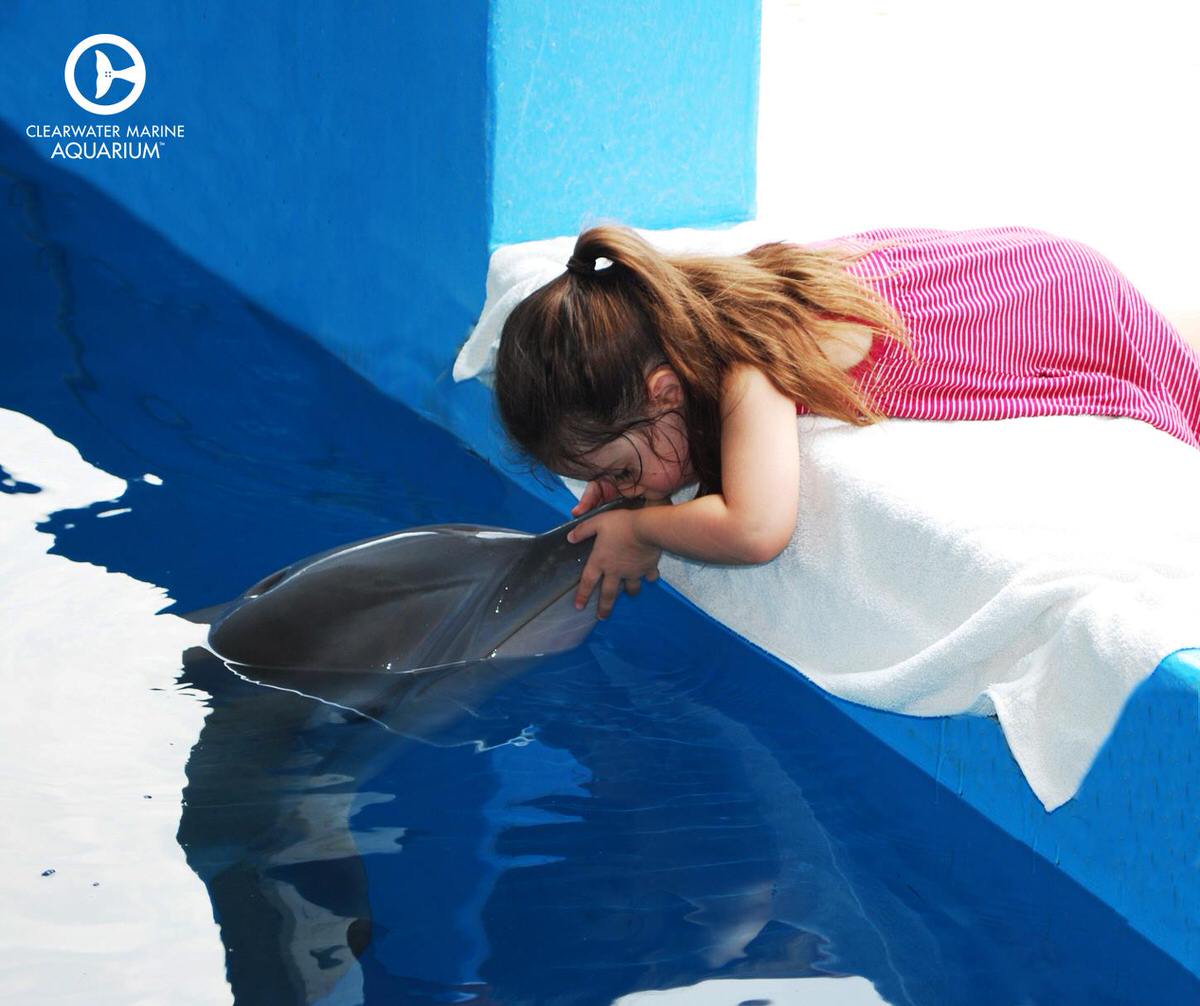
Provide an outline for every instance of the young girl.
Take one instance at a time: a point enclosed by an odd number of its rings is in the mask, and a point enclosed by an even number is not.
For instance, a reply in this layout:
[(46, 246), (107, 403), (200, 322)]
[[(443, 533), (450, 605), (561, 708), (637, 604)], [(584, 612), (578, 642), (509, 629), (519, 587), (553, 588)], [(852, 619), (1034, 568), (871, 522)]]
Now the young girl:
[[(596, 537), (575, 598), (580, 609), (599, 585), (598, 617), (606, 618), (621, 588), (636, 596), (642, 577), (654, 581), (661, 550), (717, 563), (764, 563), (787, 545), (797, 522), (799, 463), (796, 415), (811, 411), (862, 426), (887, 417), (958, 420), (1061, 414), (1135, 416), (1200, 448), (1200, 357), (1111, 263), (1086, 245), (1028, 228), (875, 230), (812, 246), (772, 242), (735, 256), (663, 255), (628, 228), (604, 224), (581, 232), (565, 273), (516, 305), (503, 326), (493, 383), (501, 419), (511, 440), (542, 466), (589, 483), (573, 514), (578, 515), (619, 494), (644, 497), (647, 506), (601, 513), (572, 531), (573, 541)], [(672, 493), (698, 481), (696, 498), (670, 507)]]

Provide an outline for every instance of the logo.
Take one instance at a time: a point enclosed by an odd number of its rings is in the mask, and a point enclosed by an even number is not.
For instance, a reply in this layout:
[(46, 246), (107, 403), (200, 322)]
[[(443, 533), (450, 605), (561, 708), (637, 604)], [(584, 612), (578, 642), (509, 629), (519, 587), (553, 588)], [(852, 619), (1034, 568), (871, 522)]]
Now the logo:
[[(145, 63), (138, 49), (123, 37), (112, 34), (95, 34), (79, 42), (71, 52), (65, 64), (64, 79), (68, 93), (80, 107), (96, 115), (113, 115), (128, 109), (139, 99), (144, 88), (146, 75)], [(90, 48), (94, 52), (95, 72), (95, 100), (90, 100), (83, 95), (76, 80), (77, 65)], [(102, 105), (99, 100), (107, 95), (116, 80), (128, 82), (131, 86), (121, 99)], [(110, 55), (100, 48), (103, 44), (120, 49), (130, 64), (115, 69)], [(84, 72), (91, 68), (85, 59)]]
[[(141, 97), (146, 81), (146, 66), (139, 49), (119, 34), (94, 34), (78, 43), (67, 58), (64, 70), (65, 86), (73, 101), (82, 109), (97, 116), (111, 116), (129, 109)], [(178, 122), (88, 122), (34, 122), (26, 125), (25, 134), (32, 141), (49, 141), (47, 148), (50, 159), (81, 161), (104, 160), (159, 160), (185, 138), (185, 124)], [(163, 95), (159, 89), (150, 105), (161, 104)]]

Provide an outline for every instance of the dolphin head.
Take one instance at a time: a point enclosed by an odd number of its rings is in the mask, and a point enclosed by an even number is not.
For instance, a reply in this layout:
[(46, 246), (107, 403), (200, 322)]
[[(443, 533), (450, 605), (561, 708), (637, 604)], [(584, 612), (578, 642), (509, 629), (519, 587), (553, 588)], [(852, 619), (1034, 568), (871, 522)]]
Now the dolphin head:
[(542, 534), (465, 524), (429, 525), (369, 538), (315, 554), (276, 571), (215, 612), (208, 635), (208, 649), (227, 662), (251, 667), (330, 671), (406, 671), (499, 656), (522, 656), (563, 651), (577, 645), (595, 625), (596, 591), (583, 611), (575, 611), (572, 598), (595, 538), (572, 544), (565, 539), (571, 528), (605, 510), (643, 504), (641, 498), (614, 500)]

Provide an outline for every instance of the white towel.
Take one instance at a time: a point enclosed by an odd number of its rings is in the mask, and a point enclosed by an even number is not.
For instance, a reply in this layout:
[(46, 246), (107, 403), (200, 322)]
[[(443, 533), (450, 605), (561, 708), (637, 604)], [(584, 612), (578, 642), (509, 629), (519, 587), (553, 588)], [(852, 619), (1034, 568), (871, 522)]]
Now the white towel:
[[(865, 705), (920, 716), (968, 713), (997, 716), (1017, 763), (1047, 811), (1073, 797), (1133, 689), (1172, 651), (1200, 644), (1200, 452), (1138, 419), (1059, 415), (996, 421), (947, 422), (891, 419), (863, 429), (821, 416), (799, 416), (801, 506), (793, 540), (776, 560), (757, 566), (721, 566), (663, 554), (661, 578), (715, 618), (791, 665), (830, 693)], [(500, 248), (493, 256), (484, 313), (455, 366), (455, 377), (489, 376), (503, 320), (514, 303), (563, 271), (573, 237)], [(660, 247), (735, 252), (781, 235), (756, 220), (725, 231), (638, 232)], [(677, 504), (694, 495), (694, 485), (675, 495)], [(583, 483), (562, 479), (578, 498)]]
[[(1133, 689), (1176, 649), (1200, 645), (1200, 452), (1142, 421), (1115, 417), (1053, 416), (994, 421), (941, 422), (891, 419), (865, 429), (812, 415), (799, 417), (801, 502), (796, 530), (788, 547), (773, 561), (752, 567), (709, 564), (663, 553), (660, 577), (730, 628), (789, 663), (831, 694), (868, 706), (921, 716), (995, 713), (1018, 765), (1048, 812), (1073, 797)], [(693, 485), (674, 495), (677, 504), (694, 496)], [(577, 496), (583, 483), (563, 479)]]

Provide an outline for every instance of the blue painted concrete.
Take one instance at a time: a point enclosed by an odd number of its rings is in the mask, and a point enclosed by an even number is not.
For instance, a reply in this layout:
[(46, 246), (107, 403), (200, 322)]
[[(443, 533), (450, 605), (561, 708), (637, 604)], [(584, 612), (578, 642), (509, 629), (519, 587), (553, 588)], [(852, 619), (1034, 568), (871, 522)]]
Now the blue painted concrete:
[[(117, 33), (137, 46), (147, 65), (146, 89), (134, 107), (109, 118), (120, 124), (183, 123), (186, 133), (155, 161), (55, 161), (111, 196), (201, 265), (236, 284), (246, 298), (305, 332), (388, 393), (419, 407), (479, 312), (488, 256), (487, 105), (488, 4), (482, 0), (456, 0), (451, 17), (443, 0), (412, 0), (346, 5), (339, 2), (255, 4), (129, 0), (125, 3), (7, 4), (0, 28), (9, 81), (0, 93), (0, 120), (40, 157), (49, 158), (51, 143), (26, 138), (27, 125), (101, 121), (73, 104), (63, 84), (63, 64), (74, 45), (92, 33)], [(98, 249), (114, 236), (96, 233)]]
[(530, 3), (523, 0), (494, 0), (489, 33), (490, 120), (493, 128), (491, 246), (575, 232), (598, 216), (640, 227), (710, 226), (754, 217), (759, 63), (760, 3), (756, 0), (581, 0), (571, 3)]
[[(1200, 973), (1200, 837), (1196, 767), (1200, 762), (1200, 647), (1172, 652), (1134, 691), (1075, 797), (1049, 814), (1029, 788), (995, 719), (974, 716), (914, 717), (866, 707), (821, 693), (832, 707), (873, 734), (925, 773), (933, 790), (966, 803), (1045, 858), (1129, 919), (1131, 924), (1195, 973)], [(782, 661), (743, 638), (747, 664), (754, 663), (751, 654), (800, 676)], [(684, 606), (692, 602), (664, 585)]]
[(1135, 690), (1075, 797), (1049, 814), (1029, 789), (994, 719), (962, 716), (923, 719), (901, 716), (835, 700), (845, 713), (924, 770), (934, 784), (947, 788), (1121, 912), (1140, 930), (1192, 970), (1200, 974), (1200, 794), (1196, 770), (1200, 758), (1200, 647), (1173, 652)]
[[(559, 5), (461, 0), (449, 11), (440, 0), (355, 5), (350, 16), (342, 3), (257, 5), (251, 18), (239, 5), (132, 0), (121, 5), (23, 3), (5, 10), (0, 39), (8, 56), (8, 83), (0, 97), (0, 120), (24, 139), (27, 125), (97, 122), (70, 100), (63, 85), (63, 65), (74, 44), (96, 32), (120, 34), (136, 44), (147, 65), (147, 86), (136, 105), (111, 119), (121, 125), (183, 123), (186, 132), (154, 161), (58, 161), (94, 184), (214, 273), (235, 282), (247, 297), (304, 331), (381, 388), (426, 415), (445, 422), (444, 385), (458, 348), (479, 314), (489, 253), (499, 242), (573, 231), (588, 213), (649, 227), (685, 219), (702, 225), (741, 221), (753, 215), (759, 15), (758, 0), (620, 0)], [(48, 157), (52, 143), (25, 138), (37, 155)]]

